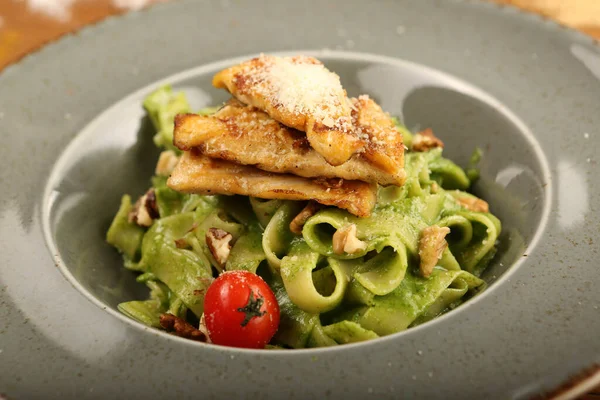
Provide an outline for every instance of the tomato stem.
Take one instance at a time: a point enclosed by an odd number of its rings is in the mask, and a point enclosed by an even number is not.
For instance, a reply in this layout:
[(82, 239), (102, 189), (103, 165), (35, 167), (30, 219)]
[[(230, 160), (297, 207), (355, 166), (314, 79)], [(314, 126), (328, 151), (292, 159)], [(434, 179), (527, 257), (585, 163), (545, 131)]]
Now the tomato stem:
[(249, 323), (252, 318), (256, 317), (260, 317), (266, 314), (266, 311), (260, 311), (265, 299), (261, 296), (255, 296), (254, 292), (251, 289), (248, 301), (248, 303), (243, 307), (238, 308), (237, 311), (245, 313), (245, 317), (241, 324), (242, 327), (244, 327)]

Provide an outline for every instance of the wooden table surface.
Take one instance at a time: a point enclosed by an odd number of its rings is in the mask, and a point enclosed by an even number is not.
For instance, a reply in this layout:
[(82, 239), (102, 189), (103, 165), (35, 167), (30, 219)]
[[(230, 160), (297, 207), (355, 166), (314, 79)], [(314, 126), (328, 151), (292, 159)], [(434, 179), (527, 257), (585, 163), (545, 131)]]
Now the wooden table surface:
[[(0, 70), (31, 52), (66, 33), (71, 32), (88, 24), (96, 22), (108, 16), (126, 12), (131, 9), (140, 8), (163, 0), (0, 0)], [(600, 0), (492, 0), (500, 3), (509, 4), (553, 18), (562, 23), (580, 30), (600, 40)], [(587, 400), (600, 400), (600, 386), (591, 393), (580, 398)]]

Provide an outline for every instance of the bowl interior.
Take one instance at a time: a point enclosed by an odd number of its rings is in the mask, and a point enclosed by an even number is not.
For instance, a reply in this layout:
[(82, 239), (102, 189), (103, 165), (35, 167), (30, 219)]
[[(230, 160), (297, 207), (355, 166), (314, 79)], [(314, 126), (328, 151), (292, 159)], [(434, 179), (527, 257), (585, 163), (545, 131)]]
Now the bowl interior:
[[(481, 177), (474, 186), (474, 192), (489, 202), (491, 210), (504, 223), (498, 253), (482, 277), (491, 284), (509, 269), (522, 255), (526, 244), (531, 242), (540, 226), (547, 201), (543, 188), (543, 159), (537, 144), (527, 129), (513, 113), (481, 90), (455, 78), (423, 66), (397, 60), (361, 54), (329, 52), (317, 55), (329, 68), (339, 74), (349, 95), (369, 94), (390, 114), (399, 116), (411, 130), (430, 127), (445, 143), (444, 155), (464, 167), (476, 147), (482, 148)], [(115, 311), (119, 302), (147, 298), (147, 288), (135, 282), (135, 273), (124, 269), (119, 253), (105, 242), (105, 235), (123, 194), (128, 193), (135, 199), (148, 188), (159, 152), (152, 143), (153, 129), (141, 105), (143, 98), (161, 83), (155, 83), (127, 97), (100, 115), (81, 131), (60, 157), (48, 182), (44, 207), (45, 224), (53, 253), (58, 255), (63, 272), (82, 291)], [(229, 97), (226, 92), (212, 88), (211, 79), (215, 72), (241, 60), (231, 60), (200, 67), (166, 79), (175, 89), (184, 91), (194, 109), (221, 103)]]

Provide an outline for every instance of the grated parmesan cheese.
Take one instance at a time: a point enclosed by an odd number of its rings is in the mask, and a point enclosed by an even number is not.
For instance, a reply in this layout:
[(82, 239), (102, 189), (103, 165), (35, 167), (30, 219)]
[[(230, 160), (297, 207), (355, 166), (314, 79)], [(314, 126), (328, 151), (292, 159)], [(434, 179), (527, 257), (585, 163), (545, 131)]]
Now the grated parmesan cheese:
[(263, 55), (259, 57), (259, 67), (252, 66), (247, 68), (244, 73), (254, 87), (256, 93), (266, 98), (272, 103), (295, 115), (309, 115), (328, 127), (333, 127), (340, 116), (344, 113), (344, 109), (347, 104), (342, 104), (346, 97), (338, 75), (328, 70), (324, 65), (314, 58), (305, 56), (291, 57), (279, 57)]

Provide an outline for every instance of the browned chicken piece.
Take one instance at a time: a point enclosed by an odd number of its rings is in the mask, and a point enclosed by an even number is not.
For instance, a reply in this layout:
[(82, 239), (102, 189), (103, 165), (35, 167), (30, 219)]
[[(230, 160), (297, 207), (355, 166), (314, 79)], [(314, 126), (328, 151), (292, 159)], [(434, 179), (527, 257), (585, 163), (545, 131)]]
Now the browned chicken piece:
[(360, 136), (366, 137), (366, 145), (362, 157), (369, 161), (372, 165), (380, 170), (393, 176), (400, 177), (401, 183), (395, 185), (401, 185), (404, 181), (405, 176), (404, 165), (404, 147), (402, 136), (395, 127), (394, 123), (388, 114), (384, 112), (378, 104), (366, 95), (361, 95), (357, 99), (353, 98), (352, 101), (354, 107), (353, 118), (353, 122), (354, 128)]
[(401, 138), (386, 114), (370, 99), (361, 97), (356, 103), (355, 119), (360, 129), (368, 136), (374, 138), (368, 145), (365, 152), (353, 156), (344, 164), (337, 166), (330, 165), (308, 143), (305, 134), (278, 122), (265, 113), (251, 106), (247, 106), (235, 99), (231, 100), (213, 116), (203, 116), (192, 114), (178, 115), (175, 120), (174, 139), (175, 146), (184, 151), (193, 148), (212, 158), (218, 158), (246, 165), (253, 165), (262, 170), (279, 173), (290, 173), (304, 177), (342, 178), (348, 180), (357, 180), (384, 185), (402, 185), (405, 179), (403, 167), (403, 150)]
[(337, 74), (330, 71), (319, 61), (312, 57), (303, 56), (289, 57), (279, 57), (266, 55), (255, 58), (217, 73), (213, 79), (213, 85), (218, 88), (224, 88), (241, 101), (264, 111), (274, 119), (292, 128), (306, 132), (310, 145), (332, 165), (340, 165), (347, 161), (353, 154), (363, 148), (366, 143), (352, 130), (351, 117), (351, 104)]
[(412, 143), (412, 150), (416, 152), (424, 152), (434, 148), (443, 148), (444, 144), (441, 139), (435, 136), (431, 128), (428, 128), (414, 135)]
[(208, 194), (241, 195), (267, 199), (308, 200), (313, 200), (319, 203), (345, 209), (355, 215), (362, 217), (369, 216), (376, 202), (376, 185), (358, 181), (348, 181), (341, 179), (310, 179), (288, 174), (278, 174), (267, 172), (251, 166), (235, 164), (228, 161), (212, 159), (194, 150), (183, 154), (179, 163), (174, 170), (168, 181), (168, 186), (177, 191), (187, 193)]

